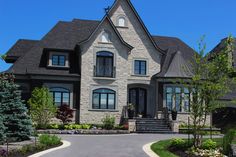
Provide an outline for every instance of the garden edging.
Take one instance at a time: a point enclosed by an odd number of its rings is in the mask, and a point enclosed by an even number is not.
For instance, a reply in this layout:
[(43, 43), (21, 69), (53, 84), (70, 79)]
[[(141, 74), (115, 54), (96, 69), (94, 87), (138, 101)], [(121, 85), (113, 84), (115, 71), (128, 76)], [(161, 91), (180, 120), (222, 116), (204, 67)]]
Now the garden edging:
[(150, 157), (159, 157), (156, 153), (151, 150), (151, 146), (156, 142), (153, 142), (149, 143), (143, 146), (143, 151)]
[(72, 144), (70, 142), (63, 140), (62, 142), (63, 144), (61, 146), (50, 149), (40, 152), (37, 153), (29, 156), (27, 157), (39, 157), (48, 153), (61, 149), (63, 149), (70, 146)]
[(73, 134), (71, 135), (76, 134), (87, 134), (92, 135), (96, 134), (94, 135), (99, 134), (127, 134), (131, 133), (127, 130), (84, 130), (86, 129), (80, 130), (60, 130), (50, 129), (48, 130), (38, 130), (37, 133), (42, 134)]

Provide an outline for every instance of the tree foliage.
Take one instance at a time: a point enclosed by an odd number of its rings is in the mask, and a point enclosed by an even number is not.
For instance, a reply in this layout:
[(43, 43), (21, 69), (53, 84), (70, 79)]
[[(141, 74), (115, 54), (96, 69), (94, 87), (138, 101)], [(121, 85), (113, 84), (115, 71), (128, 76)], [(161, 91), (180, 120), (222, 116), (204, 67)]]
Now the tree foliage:
[(71, 119), (73, 118), (73, 111), (74, 113), (73, 109), (71, 109), (69, 105), (65, 104), (61, 105), (57, 111), (57, 113), (56, 118), (60, 119), (64, 125), (72, 121)]
[[(29, 139), (30, 134), (31, 136), (32, 130), (32, 123), (30, 117), (27, 113), (28, 111), (26, 107), (26, 106), (21, 99), (21, 93), (18, 89), (18, 87), (14, 82), (14, 76), (9, 74), (1, 74), (0, 77), (0, 115), (2, 116), (3, 124), (3, 126), (0, 122), (0, 126), (2, 125), (6, 136), (8, 141), (20, 141)], [(3, 138), (4, 136), (1, 135)]]
[(193, 123), (193, 127), (194, 147), (200, 147), (202, 140), (202, 135), (200, 135), (200, 130), (204, 127), (206, 123), (207, 115), (211, 114), (212, 111), (217, 108), (222, 107), (222, 103), (218, 100), (226, 94), (231, 91), (231, 87), (235, 84), (235, 80), (230, 77), (233, 71), (232, 63), (233, 41), (233, 37), (228, 37), (225, 43), (224, 47), (220, 52), (204, 56), (206, 46), (202, 39), (199, 45), (199, 54), (196, 54), (192, 63), (193, 73), (192, 79), (186, 84), (191, 90), (192, 95), (191, 104), (190, 116)]
[(42, 128), (45, 129), (50, 122), (53, 117), (54, 119), (57, 109), (53, 101), (53, 98), (51, 93), (50, 95), (49, 89), (44, 87), (40, 88), (38, 88), (38, 87), (33, 90), (31, 97), (28, 101), (28, 103), (30, 106), (30, 114), (33, 121), (37, 126), (38, 128)]

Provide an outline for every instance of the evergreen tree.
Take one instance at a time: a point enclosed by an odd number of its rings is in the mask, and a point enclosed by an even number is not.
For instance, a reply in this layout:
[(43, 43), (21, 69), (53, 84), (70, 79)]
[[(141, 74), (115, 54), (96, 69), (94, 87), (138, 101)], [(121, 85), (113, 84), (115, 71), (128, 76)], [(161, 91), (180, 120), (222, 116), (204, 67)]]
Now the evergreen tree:
[[(5, 143), (3, 142), (5, 139), (5, 135), (6, 137), (5, 133), (5, 129), (6, 129), (3, 123), (3, 119), (1, 115), (0, 116), (0, 143)], [(0, 102), (0, 104), (1, 104), (1, 103)]]
[(18, 89), (18, 87), (14, 82), (14, 76), (9, 74), (1, 74), (0, 77), (0, 115), (2, 115), (3, 120), (3, 124), (6, 128), (5, 130), (6, 138), (11, 141), (18, 141), (27, 140), (31, 134), (32, 130), (32, 123), (30, 117), (27, 113), (28, 111), (26, 107), (26, 106), (21, 99), (21, 93)]

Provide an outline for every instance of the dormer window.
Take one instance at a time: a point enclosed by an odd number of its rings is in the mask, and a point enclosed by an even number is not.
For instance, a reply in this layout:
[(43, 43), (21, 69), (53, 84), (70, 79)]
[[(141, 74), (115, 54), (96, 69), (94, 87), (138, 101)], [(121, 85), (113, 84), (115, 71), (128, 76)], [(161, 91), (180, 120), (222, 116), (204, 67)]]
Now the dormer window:
[(66, 58), (66, 56), (64, 55), (52, 55), (52, 65), (55, 66), (65, 66)]
[(69, 66), (69, 54), (65, 52), (50, 52), (49, 55), (49, 59), (48, 66), (51, 67), (66, 68), (70, 67)]
[(110, 42), (110, 37), (108, 33), (107, 32), (103, 32), (101, 36), (101, 42), (106, 43), (110, 43), (111, 41)]

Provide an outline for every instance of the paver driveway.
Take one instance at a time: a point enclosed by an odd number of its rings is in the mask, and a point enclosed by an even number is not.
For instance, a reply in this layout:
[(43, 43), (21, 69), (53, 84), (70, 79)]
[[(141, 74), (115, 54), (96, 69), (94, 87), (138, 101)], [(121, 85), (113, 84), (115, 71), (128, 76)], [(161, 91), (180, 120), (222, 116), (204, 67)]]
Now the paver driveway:
[(42, 157), (148, 157), (142, 149), (143, 145), (147, 144), (148, 143), (165, 139), (168, 139), (176, 137), (187, 137), (184, 135), (175, 135), (167, 134), (169, 135), (157, 134), (133, 134), (129, 135), (100, 135), (84, 136), (74, 135), (68, 136), (70, 135), (61, 136), (63, 140), (67, 140), (67, 141), (71, 142), (71, 146), (64, 149), (58, 150), (45, 155)]

